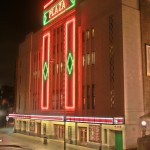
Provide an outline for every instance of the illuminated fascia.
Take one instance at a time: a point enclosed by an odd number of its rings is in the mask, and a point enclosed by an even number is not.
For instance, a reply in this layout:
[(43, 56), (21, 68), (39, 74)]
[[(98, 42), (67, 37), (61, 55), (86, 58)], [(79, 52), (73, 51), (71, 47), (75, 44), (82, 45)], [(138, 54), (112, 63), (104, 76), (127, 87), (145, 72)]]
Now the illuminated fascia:
[(123, 124), (124, 122), (124, 118), (122, 117), (115, 117), (114, 120), (114, 124)]
[(73, 35), (72, 33), (73, 41), (73, 49), (72, 51), (73, 53), (74, 67), (72, 75), (73, 75), (73, 90), (72, 88), (73, 94), (72, 92), (73, 96), (73, 105), (72, 107), (68, 107), (67, 105), (68, 93), (68, 85), (67, 87), (68, 83), (68, 79), (66, 78), (68, 78), (67, 74), (67, 70), (66, 68), (65, 79), (65, 108), (69, 110), (72, 109), (70, 110), (74, 110), (75, 106), (75, 18), (73, 18), (67, 22), (66, 23), (66, 34), (65, 38), (66, 36), (65, 42), (66, 40), (65, 46), (66, 50), (65, 48), (65, 57), (67, 61), (68, 47), (68, 25), (71, 23), (73, 23)]
[[(44, 87), (44, 79), (42, 75), (42, 85), (41, 100), (41, 109), (44, 110), (48, 110), (49, 104), (49, 73), (47, 76), (47, 82), (46, 80), (47, 84), (47, 97), (46, 102), (47, 100), (47, 105), (45, 108), (43, 105), (44, 100), (43, 102)], [(45, 38), (48, 37), (48, 58), (47, 67), (49, 71), (49, 67), (50, 55), (50, 33), (46, 33), (43, 37), (43, 43), (42, 58), (42, 68), (43, 68), (45, 61), (44, 62), (44, 57), (45, 43)]]
[(94, 117), (75, 117), (69, 116), (71, 117), (67, 116), (66, 119), (66, 121), (75, 122), (80, 122), (89, 123), (93, 123), (108, 124), (113, 124), (113, 118), (108, 118)]
[(60, 2), (56, 4), (48, 10), (44, 12), (43, 17), (43, 26), (47, 25), (49, 23), (64, 13), (72, 8), (76, 5), (76, 0), (69, 0), (71, 4), (71, 5), (66, 8), (62, 9), (58, 9), (57, 13), (58, 12), (59, 13), (50, 19), (48, 19), (47, 15), (51, 10), (53, 13), (52, 9), (56, 7), (58, 5), (63, 2), (65, 2), (65, 0), (61, 0)]
[[(110, 124), (114, 124), (113, 120), (114, 121), (116, 118), (118, 121), (117, 125), (118, 124), (124, 124), (124, 117), (118, 117), (120, 118), (116, 117), (114, 118), (104, 117), (106, 118), (100, 117), (82, 117), (70, 116), (66, 116), (66, 121), (71, 122), (78, 122), (91, 123)], [(8, 114), (9, 118), (15, 118), (30, 119), (48, 120), (53, 121), (53, 120), (60, 121), (64, 121), (64, 116), (52, 116), (36, 115), (32, 115), (16, 114), (9, 114), (9, 116)]]
[(58, 121), (63, 121), (64, 120), (64, 116), (51, 116), (37, 115), (31, 115), (17, 114), (9, 114), (9, 118), (17, 118), (30, 119), (46, 120), (55, 121), (53, 120)]

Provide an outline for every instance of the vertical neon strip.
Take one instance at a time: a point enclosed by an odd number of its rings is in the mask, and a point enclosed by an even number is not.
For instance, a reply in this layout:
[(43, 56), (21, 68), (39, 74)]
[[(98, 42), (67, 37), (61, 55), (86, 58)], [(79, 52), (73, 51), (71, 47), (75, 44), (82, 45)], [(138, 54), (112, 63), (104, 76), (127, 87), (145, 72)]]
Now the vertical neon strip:
[(68, 40), (69, 42), (68, 35), (68, 26), (71, 22), (73, 25), (73, 32), (72, 37), (73, 41), (72, 39), (73, 48), (72, 53), (73, 51), (73, 57), (74, 63), (72, 77), (73, 75), (73, 85), (72, 90), (73, 100), (72, 98), (73, 103), (72, 104), (74, 105), (70, 106), (72, 107), (68, 106), (67, 101), (68, 103), (68, 76), (67, 69), (64, 70), (66, 70), (65, 75), (65, 109), (71, 110), (75, 109), (75, 62), (76, 64), (75, 59), (75, 18), (73, 18), (67, 22), (66, 23), (66, 31), (65, 35), (66, 33), (65, 39), (66, 37), (65, 42), (66, 40), (65, 47), (65, 58), (67, 61), (68, 47)]
[(55, 0), (51, 0), (46, 4), (44, 5), (44, 9), (45, 9)]
[(81, 26), (79, 27), (78, 28), (78, 106), (80, 110), (81, 112), (82, 110), (82, 104), (83, 106), (82, 101), (82, 30)]
[[(41, 101), (41, 109), (44, 110), (48, 110), (49, 106), (49, 64), (50, 58), (49, 60), (50, 56), (50, 33), (48, 33), (44, 35), (43, 38), (43, 44), (42, 59), (42, 86)], [(48, 38), (48, 43), (47, 47), (48, 45), (47, 55), (48, 59), (46, 60), (48, 61), (47, 64), (48, 72), (47, 79), (48, 80), (44, 81), (43, 72), (44, 60), (45, 62), (44, 58), (45, 60), (44, 55), (45, 57), (45, 39)], [(44, 92), (46, 92), (47, 96), (46, 97), (46, 104), (48, 105), (44, 106)], [(44, 84), (48, 85), (47, 86), (46, 91), (43, 90), (46, 90), (44, 88)]]
[(31, 64), (32, 60), (31, 55), (31, 50), (30, 53), (30, 64), (29, 68), (30, 66), (29, 71), (29, 85), (28, 98), (28, 108), (29, 108), (28, 112), (30, 112), (30, 90), (31, 86), (30, 88), (31, 84)]
[(30, 109), (31, 105), (30, 107), (30, 98), (31, 92), (30, 94), (31, 86), (31, 78), (32, 64), (32, 34), (31, 37), (31, 41), (30, 54), (30, 58), (29, 62), (30, 60), (29, 64), (30, 62), (29, 66), (30, 64), (29, 68), (30, 66), (29, 71), (30, 71), (29, 74), (29, 85), (28, 98), (28, 104), (29, 102), (28, 106), (28, 110), (29, 114), (31, 110), (30, 111), (31, 107)]

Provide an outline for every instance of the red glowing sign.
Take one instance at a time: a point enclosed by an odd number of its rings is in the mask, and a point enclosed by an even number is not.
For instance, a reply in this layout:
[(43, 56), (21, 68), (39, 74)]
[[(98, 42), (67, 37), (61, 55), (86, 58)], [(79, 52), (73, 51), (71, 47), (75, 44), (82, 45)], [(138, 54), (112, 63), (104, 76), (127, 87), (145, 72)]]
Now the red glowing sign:
[[(59, 2), (54, 4), (54, 5), (51, 6), (51, 8), (45, 11), (44, 10), (43, 21), (43, 25), (46, 25), (47, 24), (62, 14), (68, 10), (74, 7), (76, 3), (76, 0), (60, 0)], [(48, 4), (44, 6), (45, 8), (49, 6), (53, 1), (54, 0), (51, 0)]]
[(43, 38), (43, 44), (42, 59), (42, 76), (43, 74), (42, 79), (42, 87), (41, 92), (42, 90), (41, 99), (41, 106), (42, 110), (48, 110), (49, 104), (49, 63), (50, 59), (49, 61), (50, 55), (50, 33), (48, 33), (44, 35)]
[(74, 65), (72, 68), (71, 74), (68, 74), (68, 66), (66, 62), (66, 66), (65, 81), (65, 108), (68, 110), (74, 110), (75, 107), (75, 18), (73, 18), (67, 22), (66, 23), (66, 32), (65, 39), (66, 37), (65, 42), (65, 59), (68, 60), (68, 53), (71, 53), (72, 59), (73, 60), (73, 64), (71, 65)]

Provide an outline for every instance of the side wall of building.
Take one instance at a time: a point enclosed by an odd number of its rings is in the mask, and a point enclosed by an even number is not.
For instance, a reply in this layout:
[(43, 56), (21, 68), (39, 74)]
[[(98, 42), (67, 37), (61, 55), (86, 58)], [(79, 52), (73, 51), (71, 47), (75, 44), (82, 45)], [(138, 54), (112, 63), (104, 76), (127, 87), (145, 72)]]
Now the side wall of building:
[(136, 147), (137, 139), (141, 134), (140, 135), (139, 117), (144, 114), (143, 113), (143, 89), (142, 70), (142, 66), (141, 45), (141, 34), (140, 17), (139, 2), (136, 0), (132, 1), (128, 0), (123, 0), (122, 3), (122, 10), (123, 30), (123, 47), (124, 75), (124, 81), (125, 111), (126, 134), (126, 145), (125, 149), (126, 148), (131, 148)]

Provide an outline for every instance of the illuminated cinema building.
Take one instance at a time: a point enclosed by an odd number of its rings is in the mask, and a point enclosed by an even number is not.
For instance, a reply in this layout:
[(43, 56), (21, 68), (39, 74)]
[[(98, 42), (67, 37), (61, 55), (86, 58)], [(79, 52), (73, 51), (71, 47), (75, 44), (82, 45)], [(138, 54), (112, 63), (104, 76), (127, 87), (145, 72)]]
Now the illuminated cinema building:
[(64, 135), (67, 143), (95, 148), (97, 150), (102, 143), (103, 149), (107, 150), (111, 149), (118, 150), (128, 149), (136, 147), (137, 139), (141, 134), (139, 121), (139, 117), (143, 115), (143, 93), (141, 43), (140, 18), (140, 13), (138, 0), (107, 0), (103, 1), (99, 0), (51, 0), (44, 6), (43, 15), (43, 28), (37, 32), (28, 34), (25, 40), (20, 44), (19, 48), (17, 72), (16, 113), (8, 115), (15, 118), (15, 132), (19, 132), (24, 134), (42, 137), (46, 136), (50, 139), (64, 140)]

